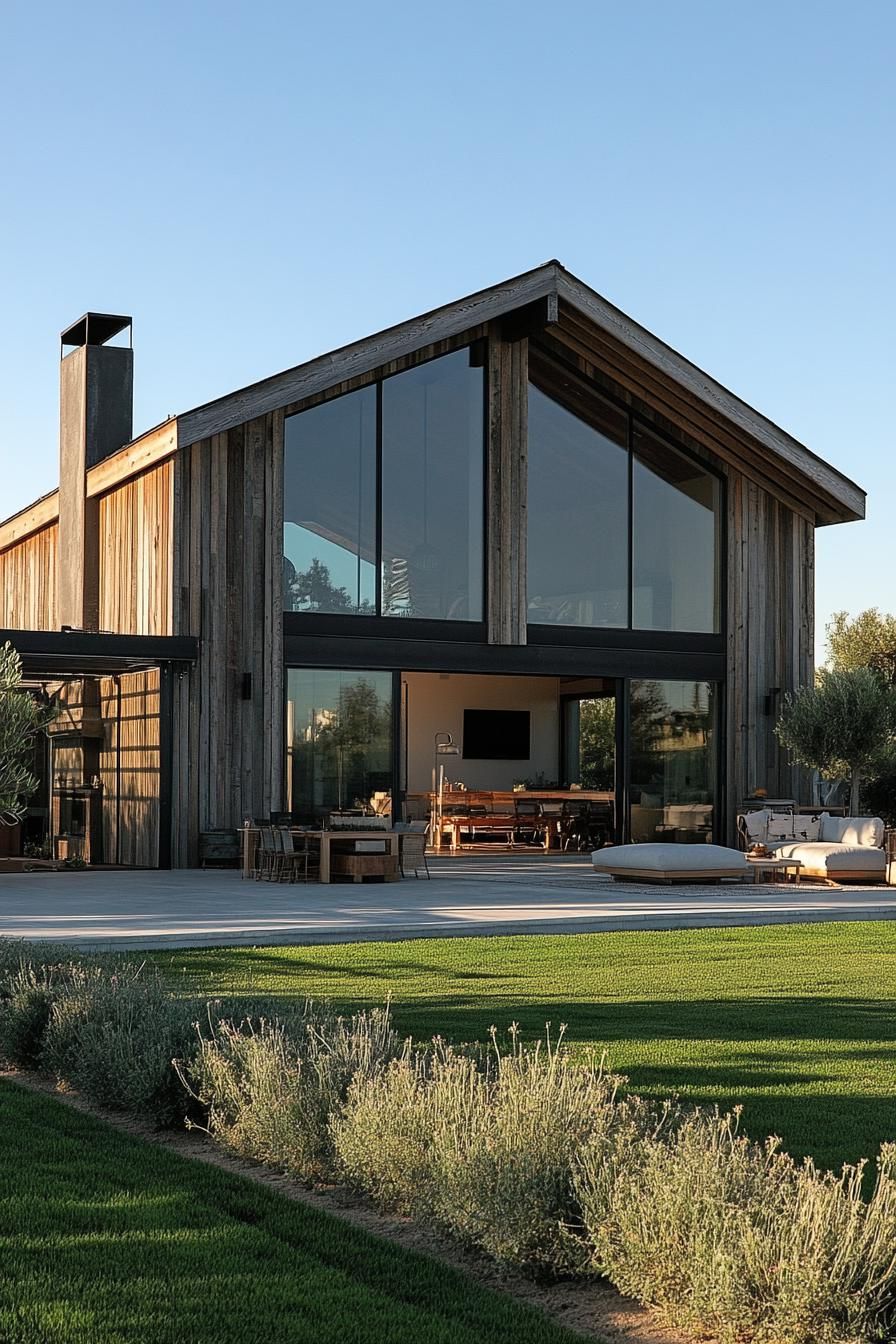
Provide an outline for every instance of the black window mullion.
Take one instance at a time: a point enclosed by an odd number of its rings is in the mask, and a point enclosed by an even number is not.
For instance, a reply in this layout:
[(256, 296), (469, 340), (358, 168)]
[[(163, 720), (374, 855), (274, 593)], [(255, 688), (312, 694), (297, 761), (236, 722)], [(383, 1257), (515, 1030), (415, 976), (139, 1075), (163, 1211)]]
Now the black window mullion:
[(628, 578), (627, 586), (628, 592), (628, 602), (627, 625), (630, 631), (633, 627), (633, 605), (634, 543), (633, 488), (634, 422), (630, 411), (627, 416), (628, 432)]
[(383, 447), (382, 416), (383, 394), (382, 379), (376, 382), (376, 581), (377, 585), (376, 614), (381, 617), (383, 611)]

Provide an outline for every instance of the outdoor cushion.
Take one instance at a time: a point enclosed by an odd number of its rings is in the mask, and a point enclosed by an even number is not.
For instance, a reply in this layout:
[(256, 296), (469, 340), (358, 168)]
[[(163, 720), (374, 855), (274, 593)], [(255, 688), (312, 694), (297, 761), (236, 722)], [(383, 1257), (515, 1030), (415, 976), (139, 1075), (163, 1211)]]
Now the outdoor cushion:
[(824, 816), (820, 836), (821, 841), (853, 845), (879, 847), (883, 841), (885, 827), (882, 819), (877, 817), (838, 817)]
[(767, 828), (771, 814), (769, 809), (765, 808), (754, 811), (743, 813), (744, 828), (749, 841), (753, 843), (767, 840)]
[(657, 842), (606, 847), (592, 853), (592, 863), (596, 871), (610, 875), (620, 880), (633, 879), (644, 881), (713, 881), (724, 876), (740, 876), (749, 869), (744, 855), (739, 851), (711, 844), (681, 844)]
[(886, 869), (886, 855), (883, 849), (870, 846), (819, 841), (787, 843), (775, 846), (776, 857), (797, 859), (803, 864), (802, 875), (838, 878), (844, 878), (854, 874), (862, 876), (875, 875), (884, 876)]
[(795, 821), (792, 811), (781, 812), (772, 810), (769, 814), (767, 829), (767, 840), (771, 843), (795, 839), (794, 825)]
[(798, 841), (802, 840), (812, 842), (818, 841), (821, 837), (821, 829), (826, 812), (815, 814), (795, 814), (793, 820), (793, 838)]

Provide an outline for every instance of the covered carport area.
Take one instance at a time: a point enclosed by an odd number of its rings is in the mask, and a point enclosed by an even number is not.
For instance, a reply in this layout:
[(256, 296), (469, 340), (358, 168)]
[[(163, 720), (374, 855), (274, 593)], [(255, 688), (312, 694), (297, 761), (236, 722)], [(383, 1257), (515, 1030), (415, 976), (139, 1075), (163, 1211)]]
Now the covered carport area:
[(57, 714), (45, 738), (36, 746), (34, 766), (41, 783), (17, 835), (6, 834), (5, 852), (21, 853), (25, 846), (43, 845), (52, 856), (79, 856), (94, 865), (170, 868), (172, 823), (172, 712), (174, 683), (197, 658), (198, 640), (190, 636), (122, 635), (64, 628), (59, 631), (0, 629), (0, 644), (9, 641), (22, 659), (22, 686), (55, 706)]

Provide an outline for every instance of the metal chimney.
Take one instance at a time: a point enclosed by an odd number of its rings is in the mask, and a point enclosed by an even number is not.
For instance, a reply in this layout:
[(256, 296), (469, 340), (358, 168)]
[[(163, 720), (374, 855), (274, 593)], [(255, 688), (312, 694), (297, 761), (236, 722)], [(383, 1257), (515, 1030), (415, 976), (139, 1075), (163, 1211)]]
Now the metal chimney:
[[(89, 312), (61, 333), (60, 398), (60, 469), (59, 508), (58, 611), (60, 624), (87, 630), (99, 628), (99, 551), (97, 499), (87, 499), (86, 471), (130, 441), (133, 434), (133, 350), (131, 346), (131, 317)], [(126, 331), (128, 340), (127, 346), (106, 344)]]

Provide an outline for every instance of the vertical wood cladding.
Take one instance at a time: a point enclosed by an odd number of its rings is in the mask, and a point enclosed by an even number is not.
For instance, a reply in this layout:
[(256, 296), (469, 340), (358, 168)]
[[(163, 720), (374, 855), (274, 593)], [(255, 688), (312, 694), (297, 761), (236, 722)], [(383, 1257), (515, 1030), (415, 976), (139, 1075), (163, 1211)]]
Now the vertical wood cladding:
[(99, 498), (99, 625), (102, 630), (131, 634), (172, 634), (172, 578), (171, 561), (172, 539), (172, 500), (174, 460), (169, 459), (108, 492)]
[(729, 813), (740, 799), (757, 787), (767, 788), (769, 796), (809, 801), (809, 783), (805, 772), (789, 763), (787, 753), (779, 748), (773, 731), (786, 691), (812, 683), (814, 668), (814, 523), (732, 470), (728, 476), (728, 761)]
[(173, 863), (196, 862), (199, 830), (240, 825), (245, 815), (264, 815), (281, 805), (283, 740), (282, 593), (282, 484), (283, 412), (275, 412), (181, 450), (174, 466), (174, 633), (190, 633), (200, 637), (199, 663), (180, 677), (174, 689)]
[(528, 342), (525, 338), (513, 341), (504, 340), (497, 325), (489, 335), (487, 464), (488, 500), (487, 512), (487, 642), (494, 644), (523, 644), (527, 643), (526, 513), (528, 388)]
[(58, 524), (52, 523), (0, 553), (0, 627), (13, 629), (46, 630), (58, 629), (57, 594)]

